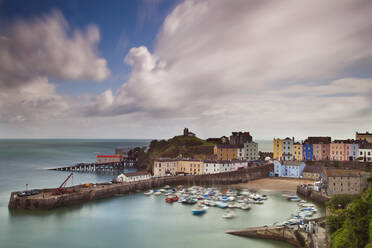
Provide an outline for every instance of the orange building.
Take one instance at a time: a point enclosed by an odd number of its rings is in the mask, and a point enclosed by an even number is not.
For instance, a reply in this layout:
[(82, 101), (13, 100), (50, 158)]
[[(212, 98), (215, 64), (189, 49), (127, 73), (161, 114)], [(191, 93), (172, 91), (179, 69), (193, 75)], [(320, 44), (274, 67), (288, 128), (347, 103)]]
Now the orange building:
[(214, 154), (217, 160), (224, 160), (228, 161), (229, 160), (238, 159), (238, 155), (240, 146), (238, 145), (215, 145), (214, 148)]
[(341, 161), (345, 160), (345, 144), (344, 142), (335, 140), (335, 141), (330, 144), (330, 160), (336, 160)]

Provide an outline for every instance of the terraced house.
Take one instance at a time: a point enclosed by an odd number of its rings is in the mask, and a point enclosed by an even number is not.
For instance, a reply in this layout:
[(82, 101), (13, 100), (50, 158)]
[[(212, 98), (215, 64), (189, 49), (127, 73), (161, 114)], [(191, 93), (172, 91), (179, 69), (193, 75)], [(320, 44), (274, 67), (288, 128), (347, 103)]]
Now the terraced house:
[(292, 145), (292, 154), (293, 160), (295, 160), (302, 161), (303, 159), (303, 145), (301, 143), (297, 142)]

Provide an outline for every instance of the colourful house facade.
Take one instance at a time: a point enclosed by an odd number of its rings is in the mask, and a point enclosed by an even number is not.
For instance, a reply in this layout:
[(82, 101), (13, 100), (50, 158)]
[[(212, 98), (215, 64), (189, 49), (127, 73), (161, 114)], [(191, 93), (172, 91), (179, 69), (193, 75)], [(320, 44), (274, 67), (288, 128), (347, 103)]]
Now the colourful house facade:
[(307, 160), (305, 161), (311, 160), (309, 161), (313, 160), (313, 145), (311, 144), (303, 144), (303, 160)]

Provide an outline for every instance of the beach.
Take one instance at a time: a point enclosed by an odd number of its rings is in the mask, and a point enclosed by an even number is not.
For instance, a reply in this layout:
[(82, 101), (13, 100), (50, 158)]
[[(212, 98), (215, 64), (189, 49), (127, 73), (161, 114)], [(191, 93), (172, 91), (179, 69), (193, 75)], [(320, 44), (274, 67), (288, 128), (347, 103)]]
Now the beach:
[(296, 192), (297, 186), (297, 185), (302, 184), (313, 184), (314, 182), (315, 181), (306, 179), (288, 178), (262, 178), (264, 179), (259, 179), (250, 181), (246, 183), (242, 183), (233, 185), (231, 185), (232, 188), (239, 189), (260, 190), (267, 190), (279, 192)]

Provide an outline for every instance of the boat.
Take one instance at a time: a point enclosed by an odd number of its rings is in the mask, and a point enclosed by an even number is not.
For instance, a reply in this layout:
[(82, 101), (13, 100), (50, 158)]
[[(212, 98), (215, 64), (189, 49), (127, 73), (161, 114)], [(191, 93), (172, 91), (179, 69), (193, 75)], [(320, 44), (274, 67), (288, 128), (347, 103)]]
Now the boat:
[(230, 210), (226, 210), (222, 216), (222, 218), (229, 219), (233, 218), (235, 216), (234, 212)]
[(201, 215), (205, 213), (206, 213), (206, 212), (208, 208), (209, 207), (200, 204), (200, 206), (198, 203), (197, 207), (192, 209), (193, 216), (194, 215)]
[(216, 202), (216, 206), (223, 209), (228, 207), (227, 203), (223, 202), (219, 201), (221, 202)]
[(149, 190), (145, 192), (144, 191), (144, 195), (151, 195), (155, 192), (153, 190)]
[(171, 187), (168, 185), (166, 185), (162, 188), (165, 189), (169, 189)]
[(183, 204), (187, 204), (192, 205), (197, 203), (197, 200), (193, 198), (187, 198), (182, 201)]
[(160, 196), (162, 193), (163, 192), (157, 191), (153, 194), (156, 196)]
[(244, 210), (248, 210), (251, 209), (251, 205), (249, 204), (242, 203), (240, 206), (240, 209)]
[(170, 196), (165, 199), (166, 202), (169, 203), (177, 202), (179, 199), (177, 195), (173, 196)]

